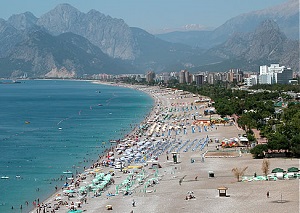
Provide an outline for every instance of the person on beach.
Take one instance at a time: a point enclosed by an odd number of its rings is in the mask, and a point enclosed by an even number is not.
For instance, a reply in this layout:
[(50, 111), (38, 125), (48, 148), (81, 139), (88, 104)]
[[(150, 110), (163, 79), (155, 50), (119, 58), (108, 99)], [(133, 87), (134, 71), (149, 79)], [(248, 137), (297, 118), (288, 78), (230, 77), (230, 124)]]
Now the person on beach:
[(132, 206), (135, 207), (135, 200), (133, 198), (132, 202)]
[(269, 191), (267, 191), (267, 198), (269, 198)]

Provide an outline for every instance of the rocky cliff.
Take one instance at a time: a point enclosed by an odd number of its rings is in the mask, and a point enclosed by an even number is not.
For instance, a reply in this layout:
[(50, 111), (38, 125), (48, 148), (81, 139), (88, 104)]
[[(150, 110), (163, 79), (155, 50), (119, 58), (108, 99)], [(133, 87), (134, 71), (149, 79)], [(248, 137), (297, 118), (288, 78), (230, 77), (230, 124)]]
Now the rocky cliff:
[(258, 67), (261, 62), (272, 63), (279, 63), (288, 67), (292, 67), (294, 71), (299, 71), (299, 41), (290, 40), (286, 36), (280, 29), (278, 25), (275, 21), (271, 20), (266, 20), (261, 23), (252, 33), (240, 33), (232, 35), (226, 42), (213, 48), (208, 51), (208, 54), (218, 56), (224, 59), (237, 59), (245, 61), (245, 62), (254, 64)]
[(37, 22), (38, 25), (46, 29), (55, 36), (63, 33), (70, 32), (80, 35), (86, 38), (95, 45), (99, 47), (103, 52), (114, 58), (126, 59), (133, 60), (135, 57), (135, 47), (133, 38), (129, 26), (121, 19), (116, 19), (105, 15), (95, 10), (92, 10), (85, 14), (68, 4), (60, 4), (52, 10), (40, 17)]

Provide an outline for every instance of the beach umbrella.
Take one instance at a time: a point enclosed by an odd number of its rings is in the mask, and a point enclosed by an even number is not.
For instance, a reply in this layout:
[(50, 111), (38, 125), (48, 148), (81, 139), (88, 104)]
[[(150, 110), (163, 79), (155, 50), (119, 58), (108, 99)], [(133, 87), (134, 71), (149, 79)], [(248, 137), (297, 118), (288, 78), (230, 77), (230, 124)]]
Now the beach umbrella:
[(151, 143), (151, 141), (150, 143), (149, 141), (144, 144), (147, 145), (147, 146), (152, 144)]
[(79, 190), (77, 191), (82, 192), (83, 192), (87, 189), (86, 188), (85, 186), (81, 186)]
[(288, 172), (298, 172), (300, 170), (296, 167), (290, 167), (289, 169), (288, 167)]
[(100, 181), (98, 179), (94, 179), (91, 181), (95, 184), (98, 184)]
[(136, 156), (137, 157), (141, 157), (143, 155), (140, 153), (136, 153), (135, 157)]
[(272, 173), (284, 172), (285, 171), (281, 168), (276, 168), (272, 170)]
[(153, 159), (150, 160), (146, 162), (149, 163), (157, 163), (159, 162)]
[(75, 191), (73, 190), (65, 190), (62, 192), (67, 193), (75, 193)]
[(96, 175), (96, 178), (100, 179), (98, 178), (103, 178), (105, 174), (106, 173), (100, 173)]
[(82, 213), (84, 211), (82, 210), (69, 210), (68, 213)]

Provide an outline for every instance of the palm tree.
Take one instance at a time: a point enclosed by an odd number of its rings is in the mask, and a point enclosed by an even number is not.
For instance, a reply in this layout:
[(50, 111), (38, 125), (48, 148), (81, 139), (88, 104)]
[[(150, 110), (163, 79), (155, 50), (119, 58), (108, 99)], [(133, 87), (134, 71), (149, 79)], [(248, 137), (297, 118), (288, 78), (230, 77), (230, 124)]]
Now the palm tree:
[(244, 173), (248, 167), (249, 166), (242, 168), (238, 168), (236, 167), (232, 169), (232, 171), (234, 175), (237, 179), (238, 183), (240, 181), (240, 177), (244, 175)]
[(269, 160), (265, 159), (264, 159), (262, 163), (262, 170), (263, 174), (267, 177), (269, 171), (270, 165), (270, 164)]

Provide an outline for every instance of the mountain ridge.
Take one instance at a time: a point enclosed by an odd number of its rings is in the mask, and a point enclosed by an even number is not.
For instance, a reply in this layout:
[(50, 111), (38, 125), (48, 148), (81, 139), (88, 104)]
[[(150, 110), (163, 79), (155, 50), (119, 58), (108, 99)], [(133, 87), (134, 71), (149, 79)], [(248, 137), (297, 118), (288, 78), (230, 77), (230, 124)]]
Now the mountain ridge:
[[(29, 12), (12, 16), (6, 21), (0, 18), (0, 74), (6, 77), (19, 75), (23, 72), (29, 73), (28, 77), (64, 77), (81, 77), (86, 74), (90, 75), (98, 73), (116, 74), (121, 73), (145, 73), (148, 69), (156, 72), (173, 71), (184, 69), (188, 69), (195, 72), (200, 70), (229, 65), (235, 63), (246, 69), (252, 69), (260, 63), (279, 62), (292, 67), (295, 71), (299, 71), (299, 41), (290, 40), (282, 31), (278, 23), (271, 19), (266, 26), (262, 27), (257, 26), (248, 32), (233, 30), (220, 32), (224, 26), (232, 25), (234, 30), (234, 22), (228, 21), (218, 28), (213, 37), (210, 31), (203, 32), (199, 38), (198, 32), (184, 38), (190, 40), (190, 44), (176, 43), (176, 39), (172, 42), (168, 42), (155, 35), (153, 35), (142, 29), (128, 26), (122, 19), (113, 18), (93, 9), (84, 14), (69, 4), (61, 4), (38, 18)], [(198, 47), (191, 47), (193, 42), (198, 42)], [(178, 35), (177, 40), (188, 34)], [(299, 11), (294, 13), (299, 16)], [(290, 22), (293, 27), (295, 23)]]
[[(176, 32), (164, 34), (160, 34), (156, 35), (158, 37), (166, 41), (175, 42), (179, 42), (187, 44), (192, 46), (196, 46), (207, 49), (220, 44), (224, 42), (229, 38), (236, 33), (240, 32), (247, 33), (252, 31), (263, 21), (268, 19), (273, 20), (277, 22), (280, 28), (287, 36), (289, 38), (293, 40), (299, 40), (299, 0), (290, 0), (279, 5), (260, 10), (253, 11), (236, 16), (228, 20), (223, 24), (212, 31), (204, 31), (184, 32), (180, 33)], [(195, 42), (191, 42), (184, 39), (184, 37), (192, 37)]]
[[(126, 70), (130, 69), (134, 71), (136, 70), (129, 64), (127, 68), (124, 63), (119, 62), (115, 59), (111, 58), (105, 54), (97, 47), (83, 37), (72, 33), (65, 33), (57, 36), (53, 36), (40, 29), (41, 30), (30, 32), (26, 39), (16, 45), (13, 52), (7, 58), (2, 58), (2, 62), (0, 66), (0, 69), (4, 71), (3, 64), (8, 61), (17, 61), (19, 65), (24, 67), (27, 75), (31, 77), (39, 77), (47, 76), (48, 73), (54, 70), (63, 70), (74, 73), (71, 77), (79, 77), (85, 74), (94, 74), (106, 72), (110, 72), (115, 74), (122, 73)], [(19, 69), (19, 67), (15, 67), (14, 71), (23, 71)], [(80, 42), (80, 46), (76, 44)]]
[(295, 41), (288, 39), (284, 33), (280, 31), (278, 24), (272, 20), (265, 20), (256, 28), (254, 32), (250, 33), (242, 33), (234, 35), (225, 42), (209, 50), (207, 53), (211, 55), (215, 55), (227, 60), (239, 59), (246, 62), (254, 64), (258, 67), (262, 61), (270, 63), (279, 63), (283, 64), (288, 67), (291, 67), (294, 71), (299, 71), (299, 41)]
[(82, 36), (88, 39), (105, 53), (112, 57), (131, 60), (134, 59), (134, 44), (129, 26), (121, 19), (115, 19), (105, 15), (95, 10), (91, 10), (87, 13), (83, 13), (72, 6), (68, 4), (61, 4), (43, 15), (38, 19), (37, 24), (45, 28), (54, 35), (56, 35), (67, 32), (71, 32)]

